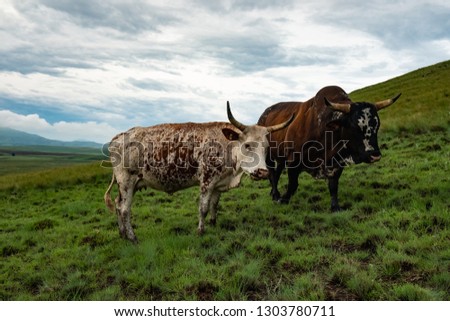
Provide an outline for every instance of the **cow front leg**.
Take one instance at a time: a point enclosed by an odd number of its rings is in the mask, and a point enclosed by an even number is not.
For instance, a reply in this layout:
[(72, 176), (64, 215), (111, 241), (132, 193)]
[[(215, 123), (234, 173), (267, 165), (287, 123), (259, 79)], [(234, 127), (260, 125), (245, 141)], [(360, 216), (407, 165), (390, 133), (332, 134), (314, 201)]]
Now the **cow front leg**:
[(199, 220), (198, 229), (197, 231), (199, 235), (202, 235), (204, 232), (205, 219), (210, 208), (210, 203), (212, 194), (211, 191), (201, 188), (202, 191), (201, 191), (199, 203)]
[(339, 179), (342, 173), (342, 169), (339, 169), (334, 175), (334, 176), (328, 178), (328, 186), (331, 199), (331, 210), (332, 212), (336, 212), (341, 211), (341, 209), (339, 205), (338, 196), (338, 189)]
[(220, 199), (221, 193), (218, 191), (214, 191), (212, 194), (210, 201), (210, 207), (209, 209), (211, 217), (210, 218), (210, 224), (214, 226), (216, 225), (217, 215), (218, 204)]

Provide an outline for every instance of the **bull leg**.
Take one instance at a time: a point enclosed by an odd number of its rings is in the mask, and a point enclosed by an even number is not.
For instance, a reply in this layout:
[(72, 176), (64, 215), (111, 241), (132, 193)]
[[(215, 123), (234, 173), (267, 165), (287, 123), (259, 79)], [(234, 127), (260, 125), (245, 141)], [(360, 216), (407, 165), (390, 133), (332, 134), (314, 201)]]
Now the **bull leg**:
[(282, 204), (288, 204), (292, 195), (295, 193), (298, 187), (298, 177), (301, 171), (297, 165), (296, 167), (292, 167), (288, 168), (288, 186), (287, 190), (284, 195), (280, 198), (278, 202)]
[(131, 223), (131, 208), (132, 200), (133, 196), (134, 184), (119, 184), (119, 190), (120, 196), (118, 196), (118, 201), (116, 205), (119, 225), (119, 231), (122, 237), (128, 239), (134, 243), (137, 243), (137, 239), (134, 233)]
[(221, 193), (218, 191), (214, 191), (211, 196), (210, 202), (210, 206), (209, 210), (211, 214), (210, 220), (210, 224), (214, 226), (216, 225), (217, 213), (218, 204), (220, 199)]
[(338, 187), (339, 179), (342, 173), (343, 169), (341, 168), (331, 177), (328, 178), (328, 185), (329, 191), (331, 198), (331, 211), (333, 212), (337, 212), (341, 210), (338, 199)]
[(269, 169), (269, 178), (271, 185), (271, 190), (270, 195), (272, 196), (272, 200), (277, 201), (279, 201), (280, 197), (280, 193), (278, 189), (278, 183), (283, 170), (284, 170), (285, 166), (285, 162), (281, 161), (282, 162), (278, 162), (276, 167), (275, 169), (275, 165), (273, 162), (273, 167), (268, 167)]

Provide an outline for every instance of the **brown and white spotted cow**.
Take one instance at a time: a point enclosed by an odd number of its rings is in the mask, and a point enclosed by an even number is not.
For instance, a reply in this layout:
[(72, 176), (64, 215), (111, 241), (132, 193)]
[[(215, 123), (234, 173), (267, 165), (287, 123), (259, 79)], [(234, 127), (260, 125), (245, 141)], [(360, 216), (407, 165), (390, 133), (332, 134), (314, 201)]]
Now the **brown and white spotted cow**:
[[(289, 125), (293, 118), (272, 126), (265, 127), (256, 125), (250, 126), (243, 125), (234, 118), (227, 102), (227, 112), (230, 123), (222, 122), (165, 124), (148, 127), (136, 127), (114, 137), (109, 145), (110, 157), (113, 167), (113, 174), (111, 183), (105, 194), (105, 203), (111, 211), (116, 210), (120, 235), (132, 241), (138, 242), (131, 224), (131, 206), (134, 193), (141, 188), (147, 187), (171, 193), (196, 185), (200, 185), (199, 217), (198, 234), (204, 233), (204, 220), (209, 211), (211, 216), (211, 223), (215, 224), (218, 204), (221, 193), (231, 188), (237, 187), (244, 172), (248, 173), (254, 179), (267, 178), (268, 172), (265, 161), (269, 144), (267, 136), (271, 132), (282, 129)], [(115, 200), (115, 207), (112, 202), (110, 192), (115, 181), (117, 182), (119, 193)]]

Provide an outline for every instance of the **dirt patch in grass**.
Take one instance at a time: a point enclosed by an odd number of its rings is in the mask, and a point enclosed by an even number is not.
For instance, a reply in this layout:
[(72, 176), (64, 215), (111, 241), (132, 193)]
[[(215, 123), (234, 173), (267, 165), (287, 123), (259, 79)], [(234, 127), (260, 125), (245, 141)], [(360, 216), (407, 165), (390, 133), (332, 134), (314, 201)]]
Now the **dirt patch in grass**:
[(325, 294), (326, 296), (325, 301), (355, 301), (359, 300), (358, 296), (353, 293), (352, 293), (346, 288), (339, 284), (333, 283), (335, 282), (329, 282), (325, 287)]
[(158, 301), (159, 300), (163, 300), (164, 296), (164, 294), (161, 288), (157, 286), (153, 285), (149, 285), (145, 287), (143, 291), (145, 296), (148, 300)]
[(188, 294), (193, 295), (199, 300), (202, 301), (209, 301), (214, 300), (215, 295), (217, 292), (219, 288), (215, 285), (214, 284), (207, 281), (201, 281), (198, 283), (194, 284), (187, 287), (186, 290)]
[(50, 229), (54, 227), (55, 226), (55, 222), (53, 220), (49, 219), (46, 219), (36, 222), (33, 224), (33, 228), (36, 230), (41, 230)]
[(19, 248), (9, 245), (2, 247), (2, 256), (4, 257), (8, 257), (19, 253)]
[(442, 149), (441, 145), (437, 144), (433, 144), (431, 145), (425, 146), (425, 147), (421, 149), (428, 152), (439, 151)]

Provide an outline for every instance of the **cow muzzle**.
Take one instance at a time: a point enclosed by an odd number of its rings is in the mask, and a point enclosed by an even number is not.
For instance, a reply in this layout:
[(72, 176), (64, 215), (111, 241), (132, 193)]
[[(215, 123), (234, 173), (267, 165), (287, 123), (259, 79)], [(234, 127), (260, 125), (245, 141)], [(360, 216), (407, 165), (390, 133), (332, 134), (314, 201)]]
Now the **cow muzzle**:
[(258, 169), (254, 171), (250, 176), (253, 180), (258, 180), (265, 179), (267, 178), (269, 173), (267, 169)]

